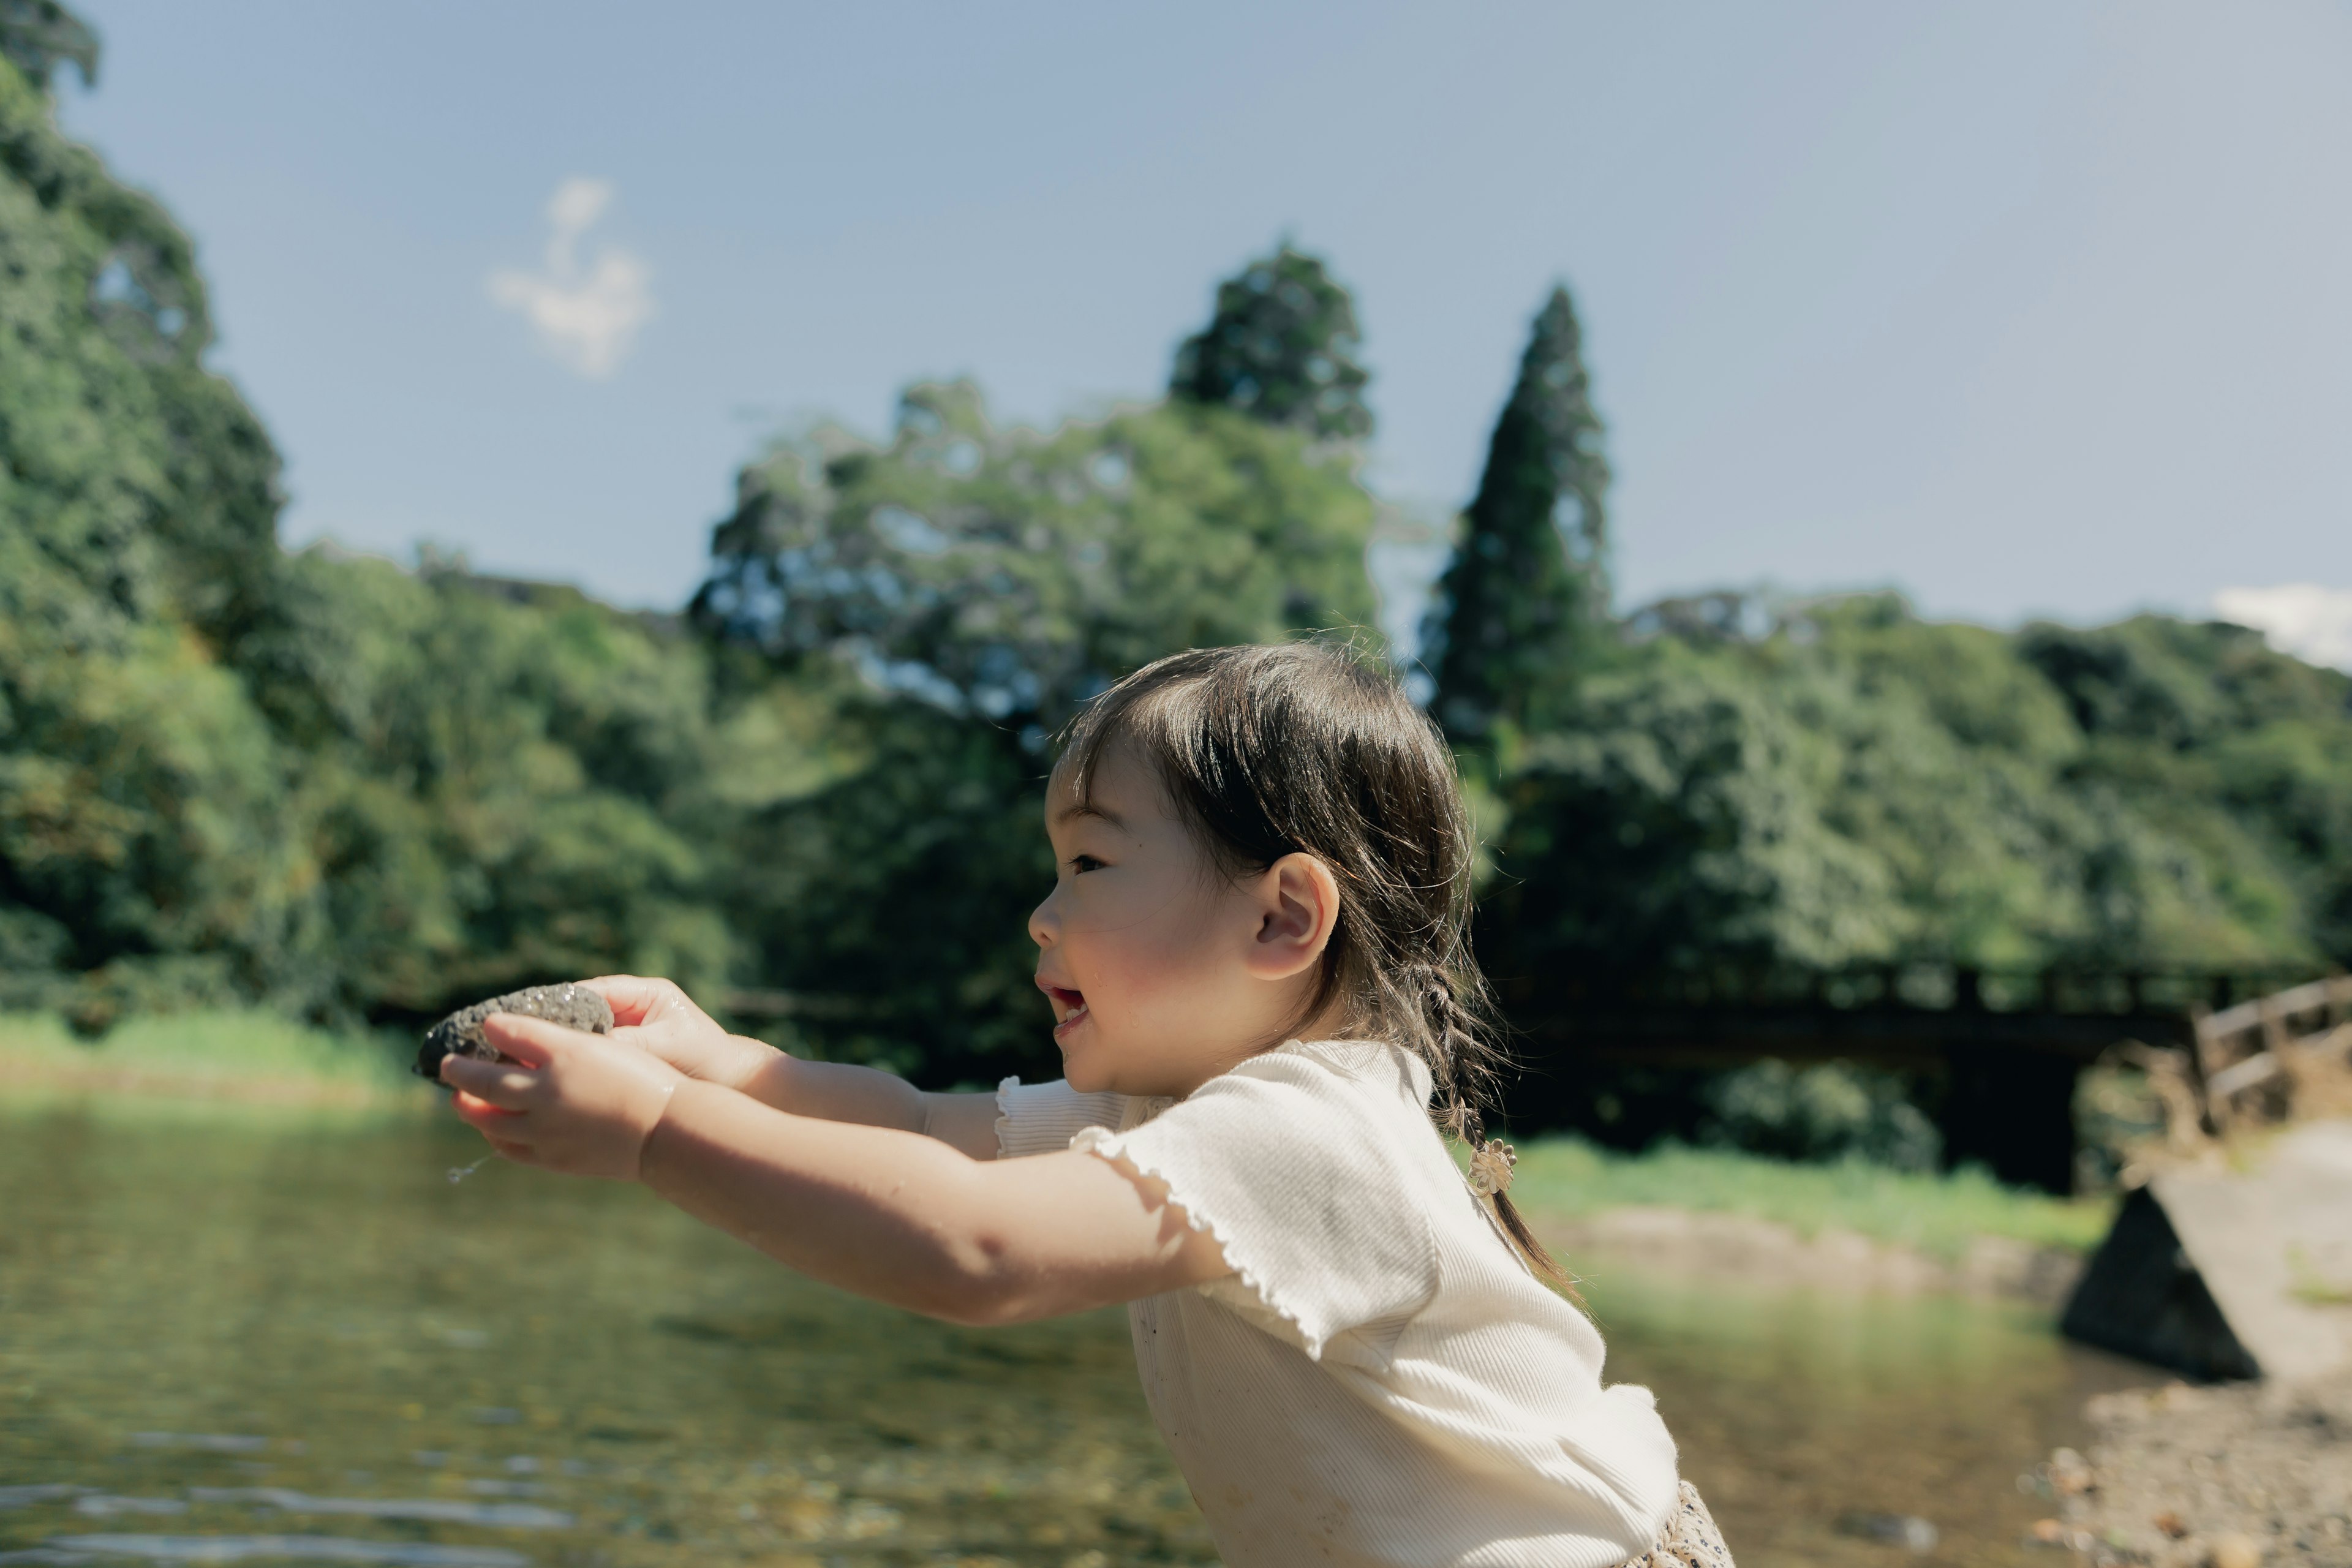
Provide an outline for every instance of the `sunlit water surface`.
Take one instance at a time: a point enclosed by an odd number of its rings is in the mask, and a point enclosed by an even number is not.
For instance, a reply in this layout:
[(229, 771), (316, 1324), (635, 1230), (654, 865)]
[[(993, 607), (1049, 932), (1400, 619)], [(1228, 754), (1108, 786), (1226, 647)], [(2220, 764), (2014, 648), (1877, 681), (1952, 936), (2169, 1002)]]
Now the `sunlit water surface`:
[[(1215, 1556), (1141, 1404), (1119, 1312), (998, 1331), (951, 1329), (810, 1286), (633, 1189), (553, 1178), (494, 1163), (458, 1184), (447, 1173), (480, 1152), (460, 1128), (405, 1120), (291, 1126), (282, 1115), (0, 1107), (0, 1562), (337, 1562), (459, 1568), (566, 1564), (1213, 1563)], [(2020, 1541), (2047, 1505), (2020, 1492), (2016, 1478), (2078, 1430), (2085, 1394), (2142, 1374), (2058, 1342), (2032, 1311), (1957, 1300), (1857, 1299), (1645, 1277), (1635, 1259), (1578, 1258), (1612, 1341), (1611, 1377), (1650, 1384), (1743, 1565), (2045, 1562)], [(1927, 1554), (1839, 1531), (1855, 1514), (1918, 1515), (1939, 1529)]]

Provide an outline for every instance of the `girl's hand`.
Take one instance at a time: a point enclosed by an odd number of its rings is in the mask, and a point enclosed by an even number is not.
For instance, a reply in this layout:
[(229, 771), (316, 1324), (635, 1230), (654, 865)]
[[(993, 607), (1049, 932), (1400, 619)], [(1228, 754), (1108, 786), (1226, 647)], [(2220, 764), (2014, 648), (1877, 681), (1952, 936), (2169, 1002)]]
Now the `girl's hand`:
[(579, 984), (603, 996), (614, 1011), (615, 1026), (612, 1038), (637, 1047), (690, 1078), (740, 1090), (780, 1053), (761, 1042), (730, 1035), (671, 980), (614, 974), (583, 981)]
[(483, 1133), (498, 1152), (509, 1160), (564, 1173), (633, 1181), (640, 1175), (642, 1152), (683, 1076), (666, 1063), (628, 1044), (515, 1015), (499, 1014), (484, 1021), (485, 1038), (510, 1060), (491, 1063), (452, 1054), (441, 1063), (441, 1080), (454, 1089), (457, 1115)]

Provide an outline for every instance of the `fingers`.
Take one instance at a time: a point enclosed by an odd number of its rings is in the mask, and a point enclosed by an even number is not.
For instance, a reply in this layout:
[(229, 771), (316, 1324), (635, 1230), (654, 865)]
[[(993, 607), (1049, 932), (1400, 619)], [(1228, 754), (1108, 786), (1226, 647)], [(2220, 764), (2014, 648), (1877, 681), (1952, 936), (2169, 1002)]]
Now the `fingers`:
[(455, 1091), (451, 1100), (452, 1110), (458, 1118), (488, 1137), (513, 1138), (517, 1131), (515, 1125), (528, 1114), (525, 1110), (502, 1107), (466, 1090)]
[(532, 1018), (497, 1014), (484, 1022), (484, 1037), (509, 1059), (489, 1062), (458, 1056), (444, 1059), (440, 1077), (454, 1089), (453, 1108), (459, 1119), (481, 1132), (503, 1157), (545, 1169), (630, 1181), (638, 1177), (644, 1146), (683, 1075), (645, 1051)]
[(442, 1060), (439, 1076), (442, 1082), (458, 1091), (460, 1100), (469, 1099), (507, 1111), (522, 1110), (535, 1102), (542, 1081), (538, 1072), (502, 1062), (488, 1062), (452, 1054)]
[(540, 1019), (511, 1014), (495, 1014), (485, 1019), (481, 1027), (486, 1039), (502, 1054), (528, 1067), (541, 1068), (559, 1057), (574, 1042), (585, 1037), (582, 1032)]
[(699, 1016), (700, 1010), (674, 982), (663, 978), (629, 975), (606, 975), (580, 982), (581, 985), (602, 995), (614, 1011), (616, 1027), (644, 1024), (663, 1014), (681, 1010)]

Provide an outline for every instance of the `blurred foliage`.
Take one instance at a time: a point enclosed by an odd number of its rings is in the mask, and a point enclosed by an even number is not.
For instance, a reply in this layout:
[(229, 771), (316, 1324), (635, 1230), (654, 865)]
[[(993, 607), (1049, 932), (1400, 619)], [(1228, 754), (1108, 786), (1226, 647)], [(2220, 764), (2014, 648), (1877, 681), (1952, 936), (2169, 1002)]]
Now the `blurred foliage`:
[(187, 239), (152, 201), (111, 181), (95, 156), (58, 134), (46, 89), (16, 63), (47, 73), (62, 23), (37, 5), (6, 13), (7, 63), (0, 71), (0, 985), (23, 994), (51, 975), (145, 959), (139, 989), (217, 997), (278, 978), (275, 958), (305, 927), (299, 857), (279, 831), (290, 791), (267, 728), (219, 658), (257, 622), (275, 559), (276, 455), (239, 397), (199, 363), (212, 330)]
[[(885, 441), (814, 429), (746, 467), (703, 587), (683, 617), (624, 614), (563, 588), (486, 578), (429, 553), (414, 568), (276, 543), (278, 458), (237, 392), (202, 363), (212, 329), (187, 240), (161, 209), (58, 133), (46, 82), (59, 58), (95, 63), (68, 12), (0, 0), (0, 1007), (52, 1010), (90, 1031), (142, 1011), (262, 1005), (326, 1022), (411, 1020), (509, 985), (621, 968), (674, 974), (709, 1003), (777, 1019), (777, 1037), (953, 1081), (1053, 1070), (1024, 920), (1053, 873), (1037, 819), (1053, 734), (1091, 693), (1168, 650), (1364, 626), (1375, 609), (1363, 560), (1375, 513), (1348, 440), (1368, 430), (1352, 304), (1315, 259), (1286, 247), (1220, 289), (1215, 318), (1181, 349), (1170, 400), (1046, 431), (997, 427), (968, 384), (916, 385)], [(1601, 436), (1564, 289), (1540, 313), (1440, 602), (1441, 699), (1467, 752), (1486, 841), (1480, 951), (1516, 994), (1737, 967), (1813, 971), (1921, 960), (1998, 968), (2305, 966), (2352, 962), (2352, 679), (2275, 654), (2243, 629), (2147, 617), (2094, 630), (1932, 625), (1887, 595), (1797, 605), (1717, 594), (1608, 619)], [(1715, 1109), (1724, 1138), (1900, 1157), (1880, 1100), (1802, 1078), (1749, 1085)]]
[(429, 1013), (456, 997), (591, 968), (667, 966), (714, 982), (732, 961), (734, 937), (706, 891), (728, 778), (808, 779), (802, 693), (710, 700), (703, 647), (561, 590), (501, 590), (444, 566), (410, 573), (318, 550), (289, 557), (277, 547), (277, 454), (235, 389), (200, 363), (212, 331), (187, 239), (153, 202), (111, 180), (95, 155), (59, 136), (46, 93), (14, 65), (0, 68), (0, 265), (10, 279), (0, 340), (0, 1005), (59, 1007), (90, 1029), (130, 1011), (259, 1000), (317, 1016)]
[(1707, 1115), (1700, 1129), (1702, 1143), (1812, 1163), (1853, 1158), (1902, 1171), (1932, 1172), (1941, 1164), (1942, 1137), (1933, 1123), (1909, 1099), (1909, 1087), (1896, 1075), (1843, 1063), (1820, 1063), (1800, 1068), (1770, 1058), (1712, 1078), (1701, 1091)]
[(1535, 321), (1514, 387), (1494, 427), (1479, 488), (1463, 520), (1461, 542), (1435, 589), (1422, 654), (1435, 674), (1432, 711), (1456, 743), (1482, 743), (1497, 724), (1523, 728), (1531, 699), (1586, 664), (1607, 626), (1610, 598), (1606, 564), (1606, 493), (1611, 476), (1581, 353), (1580, 328), (1565, 286), (1556, 288)]
[(1273, 255), (1258, 259), (1219, 287), (1213, 319), (1201, 332), (1184, 341), (1177, 352), (1169, 394), (1178, 401), (1230, 409), (1325, 440), (1360, 441), (1371, 434), (1373, 418), (1362, 397), (1370, 376), (1357, 360), (1360, 336), (1348, 291), (1329, 278), (1322, 261), (1285, 243)]
[(1918, 620), (1898, 598), (1880, 594), (1775, 609), (1727, 595), (1644, 611), (1606, 661), (1558, 688), (1520, 742), (1500, 754), (1495, 874), (1484, 897), (1484, 949), (1498, 972), (1560, 979), (1732, 968), (1816, 971), (1916, 959), (1992, 968), (2215, 969), (2338, 964), (2352, 957), (2352, 679), (2273, 652), (2250, 630), (2148, 616), (2088, 633), (2040, 625), (2015, 635)]
[(873, 447), (830, 430), (785, 445), (740, 477), (738, 509), (714, 533), (714, 574), (693, 605), (694, 618), (721, 641), (757, 650), (788, 670), (831, 659), (860, 669), (874, 685), (1012, 730), (1059, 727), (1084, 699), (1164, 652), (1370, 622), (1375, 606), (1362, 563), (1373, 506), (1341, 457), (1314, 452), (1298, 433), (1218, 408), (1172, 403), (1042, 434), (992, 426), (977, 389), (961, 383), (909, 389), (889, 444)]
[(694, 639), (611, 610), (566, 589), (487, 582), (430, 560), (416, 574), (314, 549), (284, 562), (273, 624), (247, 646), (242, 668), (257, 703), (300, 761), (299, 814), (339, 984), (331, 1001), (373, 1015), (434, 1013), (453, 1001), (539, 980), (618, 969), (672, 974), (708, 994), (731, 969), (737, 939), (712, 899), (729, 826), (748, 810), (824, 780), (823, 754), (808, 742), (823, 722), (820, 701), (783, 689), (715, 699), (707, 653)]

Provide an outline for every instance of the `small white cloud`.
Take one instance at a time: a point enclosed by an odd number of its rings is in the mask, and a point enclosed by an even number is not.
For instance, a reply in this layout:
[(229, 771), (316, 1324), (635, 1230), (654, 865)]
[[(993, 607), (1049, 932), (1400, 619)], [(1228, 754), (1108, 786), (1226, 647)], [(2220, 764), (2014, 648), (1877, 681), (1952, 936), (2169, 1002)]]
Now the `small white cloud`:
[(620, 247), (604, 246), (583, 264), (580, 252), (582, 237), (603, 214), (615, 195), (609, 182), (575, 176), (560, 184), (546, 209), (551, 231), (541, 270), (499, 269), (487, 282), (493, 301), (521, 313), (530, 321), (543, 347), (572, 370), (593, 380), (610, 377), (628, 352), (640, 327), (655, 313), (647, 265)]
[(2226, 620), (2263, 631), (2273, 647), (2312, 662), (2352, 670), (2352, 591), (2299, 584), (2260, 588), (2240, 587), (2222, 590), (2214, 598), (2214, 611)]

